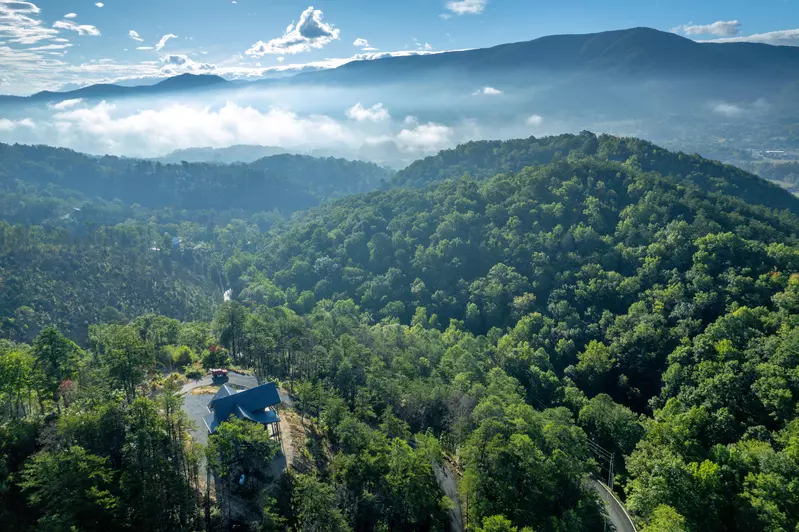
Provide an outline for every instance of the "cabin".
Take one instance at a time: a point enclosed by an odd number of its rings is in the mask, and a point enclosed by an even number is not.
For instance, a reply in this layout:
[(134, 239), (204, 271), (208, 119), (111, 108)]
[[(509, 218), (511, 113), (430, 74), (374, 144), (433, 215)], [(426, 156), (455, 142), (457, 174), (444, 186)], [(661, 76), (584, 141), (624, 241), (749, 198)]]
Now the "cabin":
[(227, 421), (232, 416), (267, 426), (272, 437), (280, 437), (279, 424), (280, 419), (276, 408), (281, 402), (275, 382), (271, 382), (252, 388), (239, 391), (227, 385), (223, 384), (207, 406), (209, 414), (203, 418), (209, 434), (213, 434), (221, 423)]

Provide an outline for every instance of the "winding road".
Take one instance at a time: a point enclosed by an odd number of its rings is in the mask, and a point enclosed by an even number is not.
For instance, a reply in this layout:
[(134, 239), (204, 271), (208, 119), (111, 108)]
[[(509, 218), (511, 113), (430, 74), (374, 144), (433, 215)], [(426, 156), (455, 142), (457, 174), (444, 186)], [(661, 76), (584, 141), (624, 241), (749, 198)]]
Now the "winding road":
[(607, 510), (609, 520), (617, 532), (636, 532), (636, 529), (629, 515), (621, 503), (605, 484), (596, 480), (592, 480), (591, 485), (604, 500)]
[[(602, 498), (606, 506), (609, 520), (617, 532), (637, 532), (633, 522), (621, 503), (605, 484), (599, 481), (593, 480), (589, 484)], [(444, 492), (455, 502), (455, 507), (451, 511), (451, 527), (456, 532), (463, 531), (463, 514), (460, 504), (457, 486), (454, 475), (445, 464), (435, 467), (434, 471), (439, 484)], [(216, 385), (224, 382), (245, 388), (251, 388), (259, 385), (256, 376), (242, 374), (230, 371), (226, 381), (213, 381), (212, 377), (208, 375), (199, 380), (190, 382), (183, 386), (180, 393), (187, 394), (192, 390), (199, 387)], [(202, 427), (202, 417), (207, 411), (204, 406), (208, 400), (208, 396), (198, 396), (196, 401), (188, 401), (187, 412), (193, 418), (197, 419)], [(287, 406), (292, 406), (292, 400), (282, 388), (279, 392), (282, 402)], [(200, 428), (194, 436), (204, 444), (207, 439), (207, 433), (204, 429)], [(290, 430), (281, 428), (285, 437), (290, 435)], [(292, 449), (289, 441), (288, 448)]]

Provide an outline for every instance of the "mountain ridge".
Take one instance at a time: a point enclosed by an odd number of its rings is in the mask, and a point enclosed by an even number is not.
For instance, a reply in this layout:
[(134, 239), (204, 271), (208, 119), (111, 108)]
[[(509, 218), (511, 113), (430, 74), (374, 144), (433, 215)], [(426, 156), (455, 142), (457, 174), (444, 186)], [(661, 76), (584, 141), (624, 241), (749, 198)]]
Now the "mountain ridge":
[[(533, 40), (501, 44), (491, 47), (431, 54), (352, 61), (337, 68), (301, 73), (285, 78), (236, 83), (236, 86), (322, 82), (335, 83), (358, 81), (369, 75), (372, 81), (382, 83), (407, 76), (410, 70), (416, 74), (437, 72), (448, 69), (474, 74), (506, 70), (513, 73), (537, 71), (560, 72), (625, 73), (658, 77), (673, 74), (739, 74), (742, 70), (783, 77), (799, 74), (799, 48), (755, 43), (702, 43), (671, 33), (645, 27), (582, 34), (547, 35)], [(183, 90), (202, 90), (235, 83), (216, 75), (184, 73), (151, 85), (131, 87), (111, 84), (97, 84), (66, 92), (43, 91), (29, 96), (0, 96), (0, 102), (46, 101), (80, 97), (93, 98), (144, 95)]]

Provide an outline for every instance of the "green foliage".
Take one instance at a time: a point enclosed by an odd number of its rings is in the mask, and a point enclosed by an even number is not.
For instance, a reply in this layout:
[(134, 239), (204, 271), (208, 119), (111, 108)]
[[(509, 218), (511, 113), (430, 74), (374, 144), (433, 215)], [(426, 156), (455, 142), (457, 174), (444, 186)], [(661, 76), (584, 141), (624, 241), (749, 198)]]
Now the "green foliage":
[[(262, 426), (237, 420), (221, 425), (205, 452), (229, 505), (241, 472), (249, 479), (234, 495), (250, 502), (247, 525), (265, 530), (445, 530), (451, 525), (456, 488), (472, 527), (483, 530), (605, 531), (602, 502), (587, 482), (607, 467), (594, 443), (614, 455), (618, 493), (642, 529), (707, 531), (794, 530), (799, 524), (799, 254), (797, 200), (741, 171), (637, 141), (585, 134), (548, 139), (470, 144), (414, 165), (397, 178), (405, 184), (430, 185), (420, 190), (389, 189), (332, 202), (273, 227), (256, 214), (130, 210), (94, 202), (92, 218), (100, 227), (80, 229), (64, 219), (40, 228), (5, 225), (0, 235), (1, 334), (35, 344), (0, 343), (0, 516), (28, 511), (30, 521), (13, 525), (21, 531), (51, 518), (89, 530), (93, 518), (69, 512), (109, 503), (95, 514), (113, 528), (202, 529), (197, 493), (198, 450), (187, 444), (188, 430), (174, 383), (155, 372), (192, 365), (198, 352), (204, 367), (246, 366), (262, 380), (278, 379), (290, 393), (308, 438), (295, 457), (295, 470), (272, 484), (265, 471), (278, 449)], [(55, 458), (82, 448), (86, 467), (69, 511), (34, 498), (42, 484), (20, 490), (23, 471), (64, 474)], [(42, 275), (43, 256), (82, 279), (106, 279), (85, 299)], [(62, 249), (86, 244), (85, 258), (105, 252), (103, 266), (60, 261)], [(112, 282), (107, 264), (129, 259), (144, 271)], [(76, 321), (63, 330), (87, 348), (85, 353), (48, 324)], [(111, 216), (130, 216), (131, 223), (103, 226), (101, 214)], [(151, 400), (150, 378), (168, 384)], [(42, 201), (42, 220), (58, 205)], [(229, 288), (233, 300), (222, 303), (219, 293)], [(39, 215), (15, 210), (18, 221)], [(467, 172), (477, 177), (440, 181)], [(173, 290), (181, 278), (191, 290)], [(171, 235), (185, 239), (173, 250)], [(110, 323), (92, 325), (100, 315)]]
[(687, 532), (688, 529), (685, 526), (685, 519), (672, 508), (666, 505), (660, 505), (652, 512), (652, 516), (650, 520), (641, 532)]
[(321, 482), (316, 478), (309, 475), (298, 474), (293, 477), (293, 494), (292, 501), (298, 520), (298, 529), (307, 532), (318, 530), (323, 530), (333, 532), (345, 532), (351, 530), (341, 512), (336, 508), (334, 491), (330, 485)]
[(265, 426), (236, 418), (232, 418), (227, 422), (222, 423), (210, 438), (206, 452), (209, 467), (222, 477), (228, 480), (242, 473), (251, 476), (262, 479), (265, 474), (264, 468), (278, 452), (280, 448), (279, 443), (271, 438), (269, 431)]
[(28, 497), (29, 504), (41, 513), (36, 525), (44, 530), (69, 531), (77, 527), (89, 531), (97, 531), (108, 530), (113, 520), (119, 501), (110, 491), (113, 476), (106, 459), (87, 453), (85, 449), (76, 446), (59, 453), (41, 452), (33, 456), (26, 465), (21, 478), (20, 485)]
[(520, 530), (518, 527), (513, 526), (512, 522), (503, 516), (499, 515), (492, 516), (483, 518), (482, 522), (482, 526), (477, 529), (478, 532), (533, 532), (533, 529), (529, 527), (525, 527)]

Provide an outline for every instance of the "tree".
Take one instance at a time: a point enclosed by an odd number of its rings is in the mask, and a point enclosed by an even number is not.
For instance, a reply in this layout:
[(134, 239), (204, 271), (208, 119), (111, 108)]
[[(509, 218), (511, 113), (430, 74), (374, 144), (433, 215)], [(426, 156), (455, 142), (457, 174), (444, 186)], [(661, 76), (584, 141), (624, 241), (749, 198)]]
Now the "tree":
[(75, 446), (61, 452), (39, 452), (26, 465), (21, 478), (20, 485), (28, 497), (29, 504), (41, 513), (36, 524), (44, 530), (62, 531), (67, 532), (71, 530), (104, 531), (116, 528), (114, 517), (119, 502), (111, 491), (114, 479), (113, 473), (109, 467), (106, 459), (86, 452), (83, 448)]
[(217, 311), (214, 317), (213, 327), (219, 339), (220, 344), (227, 348), (230, 352), (234, 360), (241, 355), (241, 351), (244, 341), (246, 314), (244, 307), (236, 301), (226, 301)]
[(492, 516), (483, 518), (482, 522), (482, 526), (477, 529), (477, 532), (533, 532), (533, 529), (529, 527), (525, 527), (520, 530), (517, 526), (513, 526), (512, 522), (503, 516), (499, 515)]
[(653, 511), (652, 516), (642, 530), (642, 532), (686, 532), (689, 530), (686, 526), (684, 517), (671, 507), (666, 505), (660, 505)]
[(33, 353), (42, 378), (40, 388), (41, 393), (51, 399), (58, 404), (58, 390), (62, 381), (73, 378), (77, 370), (78, 363), (83, 353), (76, 344), (65, 337), (54, 327), (47, 327), (36, 338), (33, 345)]
[(312, 475), (296, 474), (293, 478), (293, 487), (292, 504), (297, 517), (299, 531), (306, 532), (347, 532), (351, 529), (344, 516), (336, 506), (335, 494), (331, 486), (322, 482)]
[(109, 374), (114, 383), (122, 387), (129, 402), (132, 402), (135, 397), (136, 388), (143, 380), (149, 370), (153, 368), (154, 362), (154, 354), (152, 346), (145, 343), (141, 340), (136, 330), (132, 326), (104, 325), (90, 327), (90, 338), (103, 363), (108, 369)]
[(228, 506), (228, 520), (230, 516), (230, 500), (234, 478), (238, 478), (239, 474), (244, 474), (250, 483), (256, 485), (266, 477), (269, 465), (280, 449), (279, 443), (272, 439), (266, 426), (249, 421), (231, 417), (229, 421), (221, 423), (209, 440), (206, 452), (208, 467), (225, 483)]
[(422, 439), (419, 451), (412, 449), (408, 443), (396, 437), (391, 444), (388, 460), (388, 469), (384, 476), (388, 491), (388, 500), (390, 507), (390, 521), (392, 528), (403, 529), (431, 529), (445, 522), (440, 501), (443, 496), (433, 473), (431, 465), (433, 459), (440, 459), (440, 448), (436, 456), (431, 456), (431, 452), (425, 452), (430, 444)]

